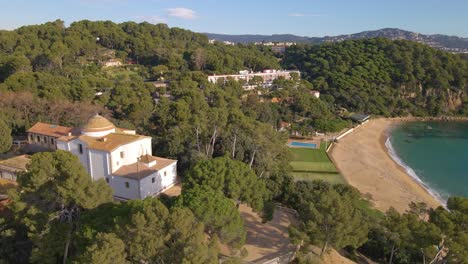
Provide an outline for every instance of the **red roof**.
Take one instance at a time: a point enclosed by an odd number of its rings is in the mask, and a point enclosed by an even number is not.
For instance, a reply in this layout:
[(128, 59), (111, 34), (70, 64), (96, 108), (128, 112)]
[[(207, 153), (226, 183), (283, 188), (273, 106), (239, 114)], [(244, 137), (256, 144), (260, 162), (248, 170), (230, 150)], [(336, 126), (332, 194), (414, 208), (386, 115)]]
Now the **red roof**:
[(280, 122), (280, 127), (283, 128), (290, 127), (291, 125), (291, 123), (287, 122), (282, 122), (284, 121)]
[(281, 102), (281, 99), (277, 98), (278, 97), (274, 97), (271, 99), (271, 103), (277, 103)]
[(68, 136), (68, 134), (74, 132), (74, 128), (56, 125), (45, 123), (38, 122), (26, 132), (31, 133), (32, 133), (44, 135), (48, 136), (57, 137)]

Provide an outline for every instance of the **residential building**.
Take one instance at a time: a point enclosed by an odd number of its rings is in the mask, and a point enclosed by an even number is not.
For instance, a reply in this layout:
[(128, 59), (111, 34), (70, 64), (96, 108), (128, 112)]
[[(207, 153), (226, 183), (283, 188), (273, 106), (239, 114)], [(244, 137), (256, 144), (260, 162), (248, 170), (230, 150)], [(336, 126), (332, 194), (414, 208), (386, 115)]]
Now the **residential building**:
[[(151, 137), (139, 135), (133, 130), (118, 128), (107, 119), (99, 115), (95, 115), (80, 129), (68, 128), (71, 132), (56, 139), (56, 149), (68, 151), (77, 156), (84, 167), (93, 180), (104, 179), (114, 191), (114, 197), (124, 199), (144, 199), (145, 197), (157, 195), (175, 184), (177, 180), (177, 160), (168, 159), (152, 156)], [(48, 124), (43, 128), (50, 128), (50, 133), (56, 128)]]
[(282, 121), (280, 122), (279, 131), (285, 131), (289, 129), (290, 127), (291, 129), (291, 123)]
[(74, 128), (66, 127), (53, 124), (38, 122), (34, 126), (27, 130), (28, 138), (28, 143), (35, 145), (45, 150), (53, 150), (57, 149), (57, 139), (63, 136), (70, 136), (76, 132)]
[(317, 100), (320, 96), (320, 92), (315, 90), (311, 90), (309, 93), (313, 96), (317, 98)]
[(238, 73), (240, 74), (220, 75), (212, 75), (208, 77), (208, 81), (212, 83), (217, 83), (220, 81), (225, 82), (230, 79), (237, 81), (244, 80), (246, 85), (248, 85), (250, 88), (249, 81), (254, 80), (255, 77), (259, 77), (263, 80), (262, 86), (267, 87), (272, 87), (273, 81), (281, 77), (287, 80), (292, 78), (292, 74), (297, 74), (300, 78), (300, 71), (275, 70), (265, 70), (262, 72), (250, 72), (245, 70)]
[(102, 66), (105, 67), (113, 67), (122, 66), (123, 64), (121, 60), (119, 59), (117, 59), (113, 58), (115, 59), (110, 59), (101, 63)]
[(285, 45), (275, 45), (271, 46), (272, 51), (273, 51), (277, 53), (281, 53), (281, 54), (285, 53), (287, 46)]
[(28, 165), (30, 161), (30, 157), (27, 155), (21, 155), (12, 158), (0, 161), (0, 178), (9, 180), (16, 181), (18, 171), (19, 172), (21, 172), (26, 170)]

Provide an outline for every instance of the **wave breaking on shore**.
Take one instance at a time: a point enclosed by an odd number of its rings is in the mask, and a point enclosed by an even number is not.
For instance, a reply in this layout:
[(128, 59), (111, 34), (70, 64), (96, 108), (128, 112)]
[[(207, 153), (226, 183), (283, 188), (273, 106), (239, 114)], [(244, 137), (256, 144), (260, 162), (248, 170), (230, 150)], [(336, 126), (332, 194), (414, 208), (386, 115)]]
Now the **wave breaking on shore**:
[(392, 137), (388, 136), (385, 142), (385, 145), (387, 149), (387, 151), (389, 155), (398, 165), (404, 169), (406, 173), (425, 189), (429, 194), (442, 204), (442, 206), (446, 207), (446, 204), (447, 200), (443, 198), (441, 194), (429, 186), (423, 181), (421, 179), (417, 174), (410, 166), (406, 165), (402, 159), (398, 156), (391, 142), (391, 138)]

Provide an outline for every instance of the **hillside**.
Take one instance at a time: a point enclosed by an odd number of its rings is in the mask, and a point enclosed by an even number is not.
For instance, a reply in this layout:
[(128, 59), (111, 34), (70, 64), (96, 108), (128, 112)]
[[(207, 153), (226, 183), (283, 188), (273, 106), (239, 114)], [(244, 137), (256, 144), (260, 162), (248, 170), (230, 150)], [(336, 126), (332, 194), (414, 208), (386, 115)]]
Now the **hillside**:
[(401, 39), (414, 41), (428, 45), (432, 47), (451, 52), (460, 53), (464, 53), (468, 52), (468, 38), (438, 34), (428, 35), (407, 31), (395, 28), (386, 28), (384, 29), (369, 31), (365, 31), (358, 33), (345, 35), (318, 37), (311, 37), (299, 36), (288, 34), (262, 35), (230, 35), (203, 33), (209, 37), (207, 38), (223, 41), (228, 41), (236, 43), (271, 42), (290, 42), (303, 43), (318, 44), (326, 42), (337, 42), (352, 39), (374, 38), (378, 37), (387, 38), (393, 40)]
[(458, 110), (462, 107), (467, 108), (466, 96), (468, 92), (468, 61), (455, 54), (440, 51), (412, 41), (400, 40), (393, 41), (381, 38), (373, 39), (348, 40), (336, 43), (331, 43), (320, 45), (298, 45), (290, 47), (286, 51), (283, 66), (289, 68), (296, 68), (302, 72), (302, 76), (313, 84), (314, 88), (320, 90), (328, 100), (339, 106), (350, 110), (388, 116), (403, 116), (408, 114), (420, 116), (436, 116)]
[[(18, 187), (10, 192), (11, 203), (9, 217), (0, 218), (0, 263), (201, 263), (218, 264), (221, 258), (220, 246), (227, 246), (234, 258), (224, 263), (240, 263), (250, 245), (264, 255), (269, 248), (279, 253), (291, 246), (297, 250), (298, 263), (309, 263), (315, 258), (310, 249), (319, 247), (325, 263), (347, 263), (339, 256), (326, 256), (327, 249), (346, 249), (351, 256), (361, 253), (380, 263), (414, 263), (439, 258), (445, 263), (459, 263), (468, 257), (466, 230), (467, 199), (451, 197), (446, 206), (430, 212), (422, 204), (413, 204), (412, 210), (403, 214), (391, 210), (385, 215), (374, 210), (357, 189), (347, 184), (332, 184), (326, 181), (294, 181), (291, 160), (293, 156), (287, 144), (290, 134), (311, 135), (315, 132), (341, 131), (353, 124), (342, 115), (345, 109), (384, 115), (467, 115), (468, 59), (410, 41), (379, 38), (330, 42), (319, 45), (293, 45), (281, 57), (268, 47), (250, 44), (229, 45), (211, 42), (202, 34), (161, 24), (101, 21), (78, 21), (66, 27), (63, 21), (57, 21), (0, 32), (0, 137), (19, 136), (38, 121), (82, 128), (82, 122), (97, 112), (107, 117), (118, 127), (133, 129), (152, 143), (153, 155), (177, 160), (177, 174), (184, 183), (179, 198), (164, 197), (120, 202), (112, 200), (112, 190), (105, 180), (111, 172), (94, 181), (79, 159), (86, 156), (96, 161), (95, 155), (84, 155), (61, 151), (34, 154), (26, 172), (18, 174)], [(216, 83), (208, 82), (208, 74), (231, 73), (244, 69), (261, 70), (268, 68), (300, 69), (302, 78), (276, 78), (273, 88), (258, 86), (253, 90), (244, 90), (242, 83), (232, 80)], [(311, 162), (306, 151), (295, 157), (304, 170), (337, 173), (322, 149), (313, 154), (318, 160)], [(131, 176), (122, 189), (141, 180), (139, 172), (143, 149), (129, 148), (126, 140), (113, 150), (122, 159), (137, 161), (137, 177)], [(275, 208), (282, 208), (295, 215), (297, 220), (289, 228), (281, 215), (278, 237), (272, 233), (274, 226), (262, 221), (275, 221)], [(256, 211), (257, 219), (242, 213), (241, 203)], [(97, 139), (107, 146), (112, 145), (108, 136)], [(88, 152), (91, 146), (83, 141)], [(148, 184), (162, 184), (151, 180)]]

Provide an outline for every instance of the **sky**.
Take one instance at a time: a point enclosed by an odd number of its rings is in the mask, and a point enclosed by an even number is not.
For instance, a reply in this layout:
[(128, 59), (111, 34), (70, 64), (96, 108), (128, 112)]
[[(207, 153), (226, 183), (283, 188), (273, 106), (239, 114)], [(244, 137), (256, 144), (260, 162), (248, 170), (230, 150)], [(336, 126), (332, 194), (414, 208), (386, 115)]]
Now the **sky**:
[(227, 1), (215, 0), (0, 0), (0, 29), (14, 29), (25, 25), (38, 24), (62, 18), (68, 25), (74, 21), (86, 19), (91, 20), (111, 20), (115, 22), (133, 21), (137, 22), (164, 23), (172, 27), (179, 27), (199, 32), (227, 34), (290, 34), (315, 37), (348, 34), (384, 28), (397, 28), (427, 34), (435, 33), (468, 37), (468, 0), (290, 0), (284, 1), (268, 0), (231, 0)]

